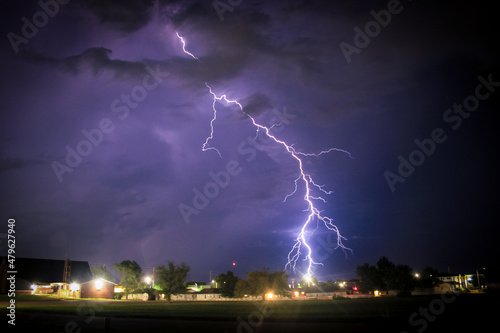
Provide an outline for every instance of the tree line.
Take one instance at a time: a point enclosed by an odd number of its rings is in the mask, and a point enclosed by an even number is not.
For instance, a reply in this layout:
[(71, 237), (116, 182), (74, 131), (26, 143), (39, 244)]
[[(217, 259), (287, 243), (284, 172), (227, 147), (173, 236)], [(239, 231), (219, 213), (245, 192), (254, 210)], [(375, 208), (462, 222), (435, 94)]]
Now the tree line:
[[(172, 295), (182, 294), (186, 292), (186, 280), (191, 267), (184, 263), (177, 265), (170, 260), (166, 265), (155, 266), (155, 270), (154, 287), (143, 281), (145, 277), (139, 264), (134, 261), (126, 260), (113, 265), (119, 276), (119, 285), (124, 289), (123, 294), (126, 295), (139, 292), (157, 296), (161, 294), (165, 294), (165, 299), (170, 303)], [(261, 296), (264, 300), (266, 294), (271, 293), (284, 296), (288, 293), (288, 275), (283, 271), (270, 272), (268, 268), (251, 272), (247, 272), (247, 280), (243, 279), (236, 276), (230, 271), (218, 275), (215, 279), (216, 286), (223, 297), (236, 298), (244, 297), (245, 295), (256, 296)], [(102, 278), (109, 281), (114, 280), (111, 273), (105, 265), (91, 267), (93, 278)]]
[[(415, 287), (431, 288), (437, 284), (439, 272), (431, 267), (425, 267), (419, 274), (417, 278), (408, 265), (392, 263), (387, 257), (382, 256), (375, 265), (365, 263), (356, 268), (356, 274), (359, 279), (357, 283), (360, 292), (365, 293), (377, 290), (387, 292), (391, 290), (397, 291), (398, 295), (409, 295)], [(186, 280), (191, 267), (184, 263), (177, 265), (170, 260), (166, 265), (155, 266), (154, 288), (144, 281), (144, 276), (140, 265), (134, 261), (126, 260), (113, 265), (119, 276), (119, 285), (123, 287), (125, 295), (138, 292), (154, 295), (164, 294), (167, 301), (171, 300), (172, 295), (186, 293)], [(289, 292), (288, 277), (284, 271), (277, 271), (271, 272), (268, 267), (247, 273), (247, 279), (243, 279), (234, 275), (232, 271), (220, 274), (215, 279), (215, 285), (223, 297), (240, 298), (247, 296), (261, 296), (263, 300), (269, 293), (282, 296), (287, 296)], [(298, 286), (306, 291), (318, 290), (325, 291), (332, 291), (340, 289), (331, 279), (325, 283), (318, 281), (314, 276), (307, 279), (299, 281)], [(112, 275), (105, 265), (91, 267), (93, 278), (101, 278), (112, 281)]]
[(366, 263), (357, 267), (356, 274), (359, 278), (359, 288), (361, 292), (369, 292), (377, 290), (387, 292), (391, 290), (397, 291), (398, 295), (409, 295), (415, 287), (431, 288), (437, 284), (438, 280), (437, 278), (439, 274), (438, 270), (428, 266), (423, 269), (417, 276), (412, 272), (412, 268), (407, 265), (401, 264), (393, 264), (387, 257), (382, 256), (375, 265), (370, 265)]

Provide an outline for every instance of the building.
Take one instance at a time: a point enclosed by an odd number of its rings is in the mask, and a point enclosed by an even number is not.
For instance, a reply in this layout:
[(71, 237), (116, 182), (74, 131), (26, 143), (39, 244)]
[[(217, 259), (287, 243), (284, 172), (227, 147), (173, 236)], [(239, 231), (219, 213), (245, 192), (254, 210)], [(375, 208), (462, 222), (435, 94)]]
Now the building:
[(112, 282), (100, 278), (98, 279), (94, 279), (80, 284), (79, 286), (80, 298), (96, 298), (113, 299), (114, 297), (116, 284)]
[(438, 284), (436, 292), (440, 293), (444, 292), (448, 292), (455, 291), (461, 289), (474, 288), (472, 284), (473, 274), (459, 274), (457, 275), (451, 275), (441, 276), (437, 277), (440, 283)]
[[(173, 294), (171, 299), (175, 301), (200, 301), (219, 300), (224, 298), (221, 295), (216, 289), (208, 288), (202, 289), (200, 291), (196, 291), (192, 289), (188, 289), (185, 293), (174, 295)], [(165, 298), (164, 295), (160, 295), (160, 300), (163, 300)]]
[[(15, 258), (16, 283), (16, 293), (30, 293), (39, 286), (40, 288), (40, 293), (56, 293), (60, 290), (70, 290), (71, 284), (91, 280), (92, 276), (89, 264), (85, 261), (74, 261), (69, 259), (63, 260), (24, 258)], [(7, 277), (8, 266), (7, 257), (1, 257), (0, 272), (0, 293), (7, 293), (8, 288)]]

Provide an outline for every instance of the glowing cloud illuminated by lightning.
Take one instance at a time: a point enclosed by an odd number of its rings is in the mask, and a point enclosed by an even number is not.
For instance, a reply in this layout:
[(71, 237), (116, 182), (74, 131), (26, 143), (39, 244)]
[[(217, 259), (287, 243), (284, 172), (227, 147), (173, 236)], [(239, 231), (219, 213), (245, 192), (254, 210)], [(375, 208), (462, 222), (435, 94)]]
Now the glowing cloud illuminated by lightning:
[[(289, 144), (277, 138), (271, 133), (271, 129), (256, 122), (254, 118), (244, 111), (243, 106), (236, 100), (228, 100), (225, 94), (218, 96), (206, 82), (205, 84), (213, 98), (212, 110), (213, 112), (213, 117), (210, 123), (210, 134), (206, 139), (202, 147), (202, 151), (213, 150), (221, 156), (220, 151), (216, 148), (209, 145), (214, 136), (214, 123), (217, 118), (217, 111), (216, 106), (217, 102), (223, 102), (237, 106), (240, 112), (247, 116), (255, 127), (257, 131), (262, 131), (277, 144), (281, 145), (286, 153), (296, 160), (298, 176), (295, 180), (295, 187), (292, 193), (285, 196), (284, 201), (297, 192), (299, 181), (303, 184), (305, 188), (304, 201), (306, 208), (307, 215), (295, 240), (295, 243), (288, 255), (285, 269), (291, 268), (295, 272), (297, 261), (303, 256), (307, 267), (305, 276), (309, 278), (313, 276), (314, 266), (323, 264), (314, 260), (312, 255), (313, 251), (311, 247), (308, 243), (308, 240), (316, 228), (312, 228), (313, 220), (321, 221), (326, 228), (334, 232), (337, 237), (337, 247), (346, 250), (351, 250), (343, 245), (345, 238), (341, 235), (337, 226), (333, 223), (333, 219), (322, 214), (315, 204), (318, 201), (327, 202), (321, 195), (324, 194), (328, 195), (333, 192), (322, 189), (324, 187), (315, 183), (310, 175), (304, 170), (302, 158), (315, 157), (335, 151), (342, 152), (352, 157), (350, 153), (344, 150), (336, 148), (332, 148), (316, 153), (305, 153), (297, 151)], [(199, 61), (198, 58), (186, 50), (186, 44), (183, 37), (176, 33), (182, 44), (184, 53)], [(320, 194), (316, 197), (312, 192)]]

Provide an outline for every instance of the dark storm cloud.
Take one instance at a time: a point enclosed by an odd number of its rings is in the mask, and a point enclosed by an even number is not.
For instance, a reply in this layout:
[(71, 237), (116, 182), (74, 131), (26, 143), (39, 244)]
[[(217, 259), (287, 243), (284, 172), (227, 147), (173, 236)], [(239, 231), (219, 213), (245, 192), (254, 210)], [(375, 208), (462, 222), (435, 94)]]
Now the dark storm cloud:
[(145, 74), (145, 63), (120, 60), (110, 58), (112, 51), (103, 47), (95, 47), (86, 50), (80, 54), (66, 57), (61, 59), (51, 58), (38, 53), (27, 51), (22, 52), (18, 58), (27, 61), (36, 63), (42, 65), (48, 65), (68, 73), (77, 75), (89, 71), (94, 75), (98, 75), (104, 73), (111, 73), (114, 78), (119, 80), (138, 79), (142, 79)]
[(255, 117), (264, 112), (269, 111), (273, 108), (273, 103), (271, 98), (265, 94), (260, 92), (257, 92), (240, 101), (244, 104), (244, 112), (254, 117)]
[(144, 26), (149, 22), (151, 15), (151, 9), (153, 4), (153, 0), (121, 0), (106, 1), (92, 0), (84, 0), (84, 7), (91, 11), (100, 21), (102, 24), (110, 26), (125, 33), (130, 33), (138, 30)]
[(41, 160), (37, 159), (31, 159), (31, 160), (20, 158), (8, 158), (0, 160), (0, 172), (2, 172), (6, 171), (26, 168), (37, 165), (44, 164), (45, 162)]

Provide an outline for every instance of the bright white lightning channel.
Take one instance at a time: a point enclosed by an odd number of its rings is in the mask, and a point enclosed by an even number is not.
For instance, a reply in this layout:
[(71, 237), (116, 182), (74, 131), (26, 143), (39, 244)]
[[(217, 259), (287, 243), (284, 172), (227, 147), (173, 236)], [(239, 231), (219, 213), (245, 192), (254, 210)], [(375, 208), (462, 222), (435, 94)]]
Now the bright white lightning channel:
[[(216, 148), (209, 145), (214, 136), (214, 123), (217, 118), (217, 114), (216, 103), (224, 101), (226, 103), (236, 105), (242, 113), (246, 115), (251, 121), (258, 131), (263, 130), (267, 136), (286, 150), (286, 152), (296, 160), (298, 167), (298, 176), (295, 180), (295, 189), (283, 199), (285, 201), (297, 192), (299, 182), (303, 183), (305, 190), (304, 198), (307, 208), (308, 215), (301, 228), (294, 245), (288, 255), (285, 269), (291, 268), (295, 272), (297, 261), (303, 256), (305, 256), (303, 260), (307, 262), (306, 277), (312, 277), (315, 265), (323, 265), (322, 263), (316, 262), (313, 258), (311, 246), (308, 244), (308, 240), (314, 231), (311, 226), (315, 218), (323, 223), (326, 228), (334, 232), (337, 237), (337, 244), (336, 249), (340, 247), (343, 251), (350, 250), (342, 243), (346, 238), (341, 235), (337, 226), (333, 223), (333, 219), (327, 216), (322, 215), (321, 211), (313, 204), (317, 201), (327, 202), (322, 196), (314, 196), (311, 190), (316, 190), (321, 193), (329, 195), (333, 192), (324, 190), (323, 187), (315, 183), (310, 175), (304, 171), (302, 157), (315, 157), (335, 151), (346, 153), (352, 158), (351, 154), (347, 151), (336, 148), (332, 148), (316, 153), (305, 153), (297, 151), (290, 145), (274, 136), (271, 132), (272, 127), (268, 128), (256, 122), (254, 118), (244, 111), (243, 106), (236, 100), (228, 100), (225, 94), (218, 96), (206, 82), (205, 84), (213, 98), (212, 110), (213, 112), (213, 117), (210, 123), (210, 134), (206, 139), (202, 147), (202, 151), (213, 150), (221, 156), (220, 151)], [(199, 59), (185, 49), (186, 45), (184, 38), (176, 32), (177, 37), (179, 38), (183, 46), (184, 53), (199, 61)]]

